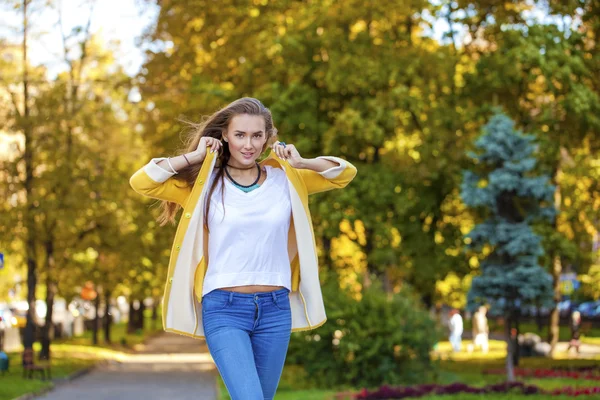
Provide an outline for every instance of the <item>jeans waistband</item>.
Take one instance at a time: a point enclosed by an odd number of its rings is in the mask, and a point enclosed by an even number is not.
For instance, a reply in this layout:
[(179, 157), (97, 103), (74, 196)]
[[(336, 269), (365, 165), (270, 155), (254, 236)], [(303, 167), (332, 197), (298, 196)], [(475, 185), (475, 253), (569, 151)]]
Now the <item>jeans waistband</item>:
[(261, 298), (275, 297), (283, 295), (289, 293), (289, 291), (286, 287), (278, 290), (266, 292), (244, 293), (237, 292), (219, 289), (215, 289), (205, 295), (206, 296), (210, 295), (213, 296), (221, 296), (233, 298), (238, 298), (245, 299), (243, 298), (251, 299), (256, 297)]

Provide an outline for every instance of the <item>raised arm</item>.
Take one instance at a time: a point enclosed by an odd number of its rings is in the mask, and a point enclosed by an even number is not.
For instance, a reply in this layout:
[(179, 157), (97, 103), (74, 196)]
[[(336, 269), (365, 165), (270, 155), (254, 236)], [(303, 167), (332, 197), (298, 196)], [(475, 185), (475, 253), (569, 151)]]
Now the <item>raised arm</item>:
[(349, 162), (340, 158), (331, 156), (320, 156), (314, 159), (304, 159), (297, 169), (301, 176), (307, 188), (308, 194), (318, 193), (334, 189), (343, 188), (351, 182), (357, 173), (356, 167)]
[(206, 157), (207, 151), (217, 151), (221, 144), (217, 139), (208, 137), (202, 137), (195, 151), (170, 158), (153, 158), (150, 162), (134, 173), (130, 179), (130, 185), (137, 192), (145, 196), (158, 199), (177, 203), (184, 206), (191, 191), (191, 187), (184, 181), (175, 177), (178, 172), (187, 167), (202, 163)]

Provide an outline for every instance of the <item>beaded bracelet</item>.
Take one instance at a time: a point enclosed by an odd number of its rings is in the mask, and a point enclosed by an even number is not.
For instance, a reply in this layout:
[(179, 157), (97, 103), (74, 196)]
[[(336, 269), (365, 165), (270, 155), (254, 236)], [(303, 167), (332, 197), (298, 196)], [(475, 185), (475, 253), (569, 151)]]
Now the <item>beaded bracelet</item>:
[(170, 162), (170, 158), (168, 158), (166, 159), (169, 166), (173, 172), (174, 174), (178, 174), (178, 173), (173, 167)]

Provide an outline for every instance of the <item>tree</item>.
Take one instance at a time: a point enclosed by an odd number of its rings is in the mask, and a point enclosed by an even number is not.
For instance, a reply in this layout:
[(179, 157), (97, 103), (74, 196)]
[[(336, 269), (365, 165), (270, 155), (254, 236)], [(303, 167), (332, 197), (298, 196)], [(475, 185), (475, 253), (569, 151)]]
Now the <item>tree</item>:
[(528, 304), (548, 303), (552, 297), (552, 278), (539, 263), (539, 259), (544, 253), (540, 237), (533, 232), (532, 225), (541, 220), (552, 220), (555, 215), (553, 200), (554, 189), (546, 176), (535, 177), (533, 173), (535, 165), (533, 137), (514, 130), (514, 122), (502, 114), (494, 115), (484, 129), (484, 135), (477, 140), (476, 147), (481, 150), (481, 154), (471, 154), (479, 168), (479, 174), (469, 171), (465, 172), (460, 195), (467, 206), (479, 209), (485, 220), (476, 226), (467, 236), (470, 248), (488, 253), (481, 263), (481, 274), (474, 278), (468, 296), (469, 307), (474, 309), (477, 305), (489, 303), (492, 310), (503, 315), (505, 320), (505, 332), (508, 350), (506, 364), (508, 381), (514, 381), (513, 364), (514, 346), (511, 329), (521, 307)]

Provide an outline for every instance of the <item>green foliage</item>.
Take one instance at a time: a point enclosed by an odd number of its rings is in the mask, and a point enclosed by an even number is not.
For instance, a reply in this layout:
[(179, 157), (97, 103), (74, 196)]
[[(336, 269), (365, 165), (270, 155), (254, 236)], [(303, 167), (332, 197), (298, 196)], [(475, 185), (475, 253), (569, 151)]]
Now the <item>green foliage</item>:
[(389, 295), (382, 291), (380, 285), (376, 284), (364, 290), (360, 301), (355, 300), (348, 294), (339, 289), (337, 279), (328, 279), (323, 286), (324, 299), (327, 306), (328, 321), (321, 327), (315, 330), (293, 334), (288, 353), (287, 363), (302, 365), (307, 372), (309, 379), (320, 387), (336, 387), (341, 385), (365, 386), (370, 387), (385, 383), (394, 384), (418, 382), (426, 375), (433, 372), (435, 368), (429, 354), (437, 339), (436, 325), (421, 305), (417, 297), (407, 287), (397, 294)]

